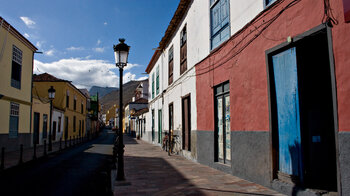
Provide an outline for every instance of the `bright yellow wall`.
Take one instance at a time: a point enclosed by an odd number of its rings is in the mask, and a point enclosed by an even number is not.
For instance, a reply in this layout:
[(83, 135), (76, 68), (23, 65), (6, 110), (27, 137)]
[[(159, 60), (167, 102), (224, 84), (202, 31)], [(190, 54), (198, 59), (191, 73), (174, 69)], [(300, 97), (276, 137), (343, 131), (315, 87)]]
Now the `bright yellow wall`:
[[(5, 30), (4, 28), (0, 28), (0, 44), (1, 48), (5, 41), (6, 33), (7, 35), (6, 44), (2, 58), (0, 60), (0, 94), (10, 97), (22, 100), (27, 102), (31, 102), (31, 95), (32, 73), (33, 55), (33, 51), (21, 42), (10, 33)], [(21, 83), (21, 89), (16, 89), (18, 88), (11, 87), (11, 81), (12, 59), (12, 54), (13, 44), (22, 51), (22, 60)]]
[[(54, 107), (58, 108), (64, 111), (65, 117), (68, 117), (68, 139), (75, 136), (75, 137), (79, 136), (79, 120), (84, 121), (84, 126), (81, 132), (82, 136), (86, 133), (86, 97), (82, 94), (70, 84), (67, 82), (33, 82), (33, 94), (38, 94), (39, 96), (48, 98), (48, 90), (52, 85), (56, 91), (55, 96), (53, 103)], [(69, 90), (69, 108), (66, 108), (66, 98), (67, 90)], [(74, 133), (73, 124), (73, 116), (76, 116), (76, 130)], [(76, 106), (76, 110), (74, 110), (74, 96), (76, 96), (77, 103)], [(65, 125), (61, 128), (63, 128), (63, 140), (65, 137)], [(81, 104), (83, 101), (83, 113), (81, 113)]]
[[(4, 52), (0, 60), (0, 94), (5, 95), (0, 101), (0, 134), (8, 134), (9, 132), (10, 103), (10, 102), (14, 102), (20, 104), (19, 109), (19, 128), (18, 133), (30, 133), (30, 115), (31, 93), (32, 75), (33, 55), (33, 51), (15, 37), (9, 32), (2, 27), (0, 29), (0, 45), (1, 47), (5, 44)], [(21, 81), (21, 88), (19, 89), (12, 87), (11, 86), (12, 58), (12, 54), (13, 44), (22, 51), (22, 58)]]
[(47, 114), (48, 116), (47, 130), (49, 133), (49, 129), (50, 111), (50, 103), (45, 103), (45, 101), (44, 99), (42, 103), (38, 98), (33, 97), (32, 108), (32, 124), (31, 129), (33, 133), (34, 127), (34, 112), (36, 112), (40, 113), (39, 128), (39, 133), (42, 133), (43, 129), (43, 114)]
[[(9, 126), (10, 120), (9, 122), (10, 114), (10, 101), (0, 99), (0, 124), (1, 122), (0, 130), (0, 134), (8, 134), (9, 132)], [(30, 133), (29, 125), (30, 125), (30, 105), (20, 104), (19, 109), (19, 126), (18, 133)]]

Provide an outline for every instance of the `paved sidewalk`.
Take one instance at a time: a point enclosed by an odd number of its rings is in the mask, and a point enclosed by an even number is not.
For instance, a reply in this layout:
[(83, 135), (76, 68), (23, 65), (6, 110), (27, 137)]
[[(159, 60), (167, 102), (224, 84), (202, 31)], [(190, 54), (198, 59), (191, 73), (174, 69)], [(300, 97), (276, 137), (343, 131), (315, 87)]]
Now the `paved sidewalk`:
[(124, 159), (126, 182), (115, 182), (114, 191), (114, 195), (240, 195), (244, 196), (253, 195), (282, 195), (270, 189), (222, 172), (201, 164), (188, 160), (181, 156), (177, 155), (168, 156), (167, 152), (161, 150), (159, 146), (150, 144), (140, 140), (136, 140), (124, 135), (125, 152)]
[[(5, 152), (4, 159), (4, 166), (3, 166), (5, 170), (16, 166), (20, 165), (20, 148), (19, 146), (17, 151), (15, 151)], [(31, 148), (29, 148), (23, 149), (22, 162), (23, 163), (29, 162), (33, 160), (34, 160), (34, 150), (32, 146)], [(46, 151), (47, 155), (57, 152), (60, 150), (60, 142), (53, 142), (52, 147), (52, 151), (48, 151), (48, 144), (46, 147)], [(36, 153), (36, 158), (39, 158), (44, 157), (44, 147), (45, 146), (41, 145), (37, 146)], [(68, 140), (67, 143), (67, 148), (74, 145), (74, 143), (78, 144), (78, 140), (74, 141), (73, 139), (70, 146)], [(61, 144), (61, 150), (65, 149), (65, 143), (63, 140)], [(1, 155), (1, 150), (0, 152), (0, 157)], [(0, 169), (1, 172), (1, 167)], [(1, 162), (0, 165), (1, 166)]]

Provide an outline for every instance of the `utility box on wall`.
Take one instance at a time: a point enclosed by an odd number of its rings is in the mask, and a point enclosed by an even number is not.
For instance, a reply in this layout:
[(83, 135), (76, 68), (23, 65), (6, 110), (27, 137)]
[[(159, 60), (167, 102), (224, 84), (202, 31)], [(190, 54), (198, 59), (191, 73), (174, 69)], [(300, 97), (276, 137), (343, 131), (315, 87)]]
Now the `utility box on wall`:
[(345, 22), (348, 23), (350, 22), (350, 0), (343, 0), (344, 14)]

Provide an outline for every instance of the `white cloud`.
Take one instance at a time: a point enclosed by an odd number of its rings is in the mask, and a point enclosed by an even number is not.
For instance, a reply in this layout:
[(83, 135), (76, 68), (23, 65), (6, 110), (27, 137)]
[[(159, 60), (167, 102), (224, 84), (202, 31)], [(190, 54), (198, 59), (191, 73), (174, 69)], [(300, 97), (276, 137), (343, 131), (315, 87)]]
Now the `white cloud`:
[(49, 56), (53, 56), (55, 51), (54, 49), (50, 49), (50, 50), (44, 52), (45, 55)]
[(82, 47), (76, 47), (72, 46), (68, 48), (65, 48), (70, 51), (80, 51), (85, 49)]
[[(79, 58), (72, 58), (70, 59), (63, 59), (49, 63), (44, 63), (38, 60), (34, 60), (34, 73), (39, 74), (46, 72), (58, 78), (59, 78), (71, 81), (79, 88), (89, 88), (94, 85), (105, 87), (119, 87), (119, 78), (117, 73), (117, 69), (114, 64), (111, 64), (106, 61), (102, 60), (91, 59)], [(130, 78), (135, 78), (134, 76)]]
[(135, 80), (141, 81), (142, 80), (148, 79), (148, 76), (145, 76), (141, 77)]
[(123, 83), (126, 83), (132, 80), (135, 80), (136, 76), (137, 75), (130, 73), (132, 72), (126, 72), (123, 76)]
[(135, 67), (138, 67), (140, 65), (138, 64), (134, 64), (128, 63), (126, 67), (125, 66), (124, 71), (129, 70)]
[(38, 41), (37, 40), (36, 45), (40, 50), (42, 46), (44, 42), (45, 41)]
[(106, 22), (102, 23), (106, 26), (108, 23)]
[(101, 40), (99, 38), (97, 41), (97, 45), (100, 45), (101, 44)]
[(96, 47), (98, 48), (94, 48), (92, 49), (96, 52), (103, 53), (104, 52), (104, 48), (102, 47)]
[(28, 17), (23, 16), (19, 18), (25, 23), (27, 27), (32, 28), (34, 28), (34, 26), (36, 23)]
[(24, 32), (24, 37), (26, 37), (27, 39), (31, 36), (29, 34), (25, 33)]

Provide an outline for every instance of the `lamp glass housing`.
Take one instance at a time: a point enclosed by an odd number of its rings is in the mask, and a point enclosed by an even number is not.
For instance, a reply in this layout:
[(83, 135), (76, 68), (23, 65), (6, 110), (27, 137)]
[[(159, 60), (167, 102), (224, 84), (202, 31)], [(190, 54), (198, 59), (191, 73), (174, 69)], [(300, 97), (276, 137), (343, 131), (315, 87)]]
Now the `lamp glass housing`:
[(121, 42), (116, 45), (114, 45), (114, 53), (116, 66), (122, 68), (127, 65), (128, 61), (128, 57), (130, 46), (129, 46), (123, 42), (125, 42), (125, 39), (122, 39), (122, 38), (118, 40)]
[(50, 101), (51, 100), (55, 98), (55, 91), (56, 91), (53, 87), (52, 85), (49, 90), (48, 88), (48, 93)]

